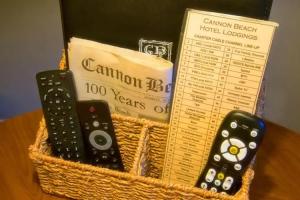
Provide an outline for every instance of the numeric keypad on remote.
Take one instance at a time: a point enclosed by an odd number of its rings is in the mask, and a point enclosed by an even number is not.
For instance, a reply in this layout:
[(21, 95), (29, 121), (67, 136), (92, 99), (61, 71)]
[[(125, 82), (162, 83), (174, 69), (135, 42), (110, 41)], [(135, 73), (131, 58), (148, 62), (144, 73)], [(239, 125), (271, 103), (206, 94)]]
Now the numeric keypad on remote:
[(78, 117), (76, 109), (76, 94), (74, 86), (73, 77), (71, 71), (53, 70), (38, 73), (36, 76), (44, 115), (48, 132), (48, 140), (50, 143), (53, 155), (60, 157), (67, 160), (85, 162), (85, 157), (84, 146)]

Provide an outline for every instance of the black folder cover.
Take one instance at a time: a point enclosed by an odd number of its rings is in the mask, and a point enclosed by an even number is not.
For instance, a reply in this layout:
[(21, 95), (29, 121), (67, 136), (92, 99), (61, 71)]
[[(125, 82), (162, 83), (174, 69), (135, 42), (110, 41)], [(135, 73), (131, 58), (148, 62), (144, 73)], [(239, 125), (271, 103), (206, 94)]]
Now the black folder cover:
[(172, 59), (174, 62), (185, 10), (189, 8), (208, 11), (212, 11), (249, 17), (260, 19), (268, 19), (271, 10), (272, 0), (61, 0), (61, 10), (64, 35), (65, 48), (71, 37), (78, 37), (135, 50), (139, 49), (139, 40), (142, 38), (149, 40), (153, 40), (173, 42)]

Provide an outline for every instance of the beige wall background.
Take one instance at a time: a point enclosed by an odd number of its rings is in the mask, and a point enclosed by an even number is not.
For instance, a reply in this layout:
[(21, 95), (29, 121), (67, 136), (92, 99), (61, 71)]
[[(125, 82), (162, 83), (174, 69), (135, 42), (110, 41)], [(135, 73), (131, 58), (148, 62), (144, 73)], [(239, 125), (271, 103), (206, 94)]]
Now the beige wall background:
[[(40, 107), (36, 84), (35, 83), (35, 73), (47, 69), (55, 68), (59, 60), (63, 43), (58, 0), (29, 0), (25, 1), (17, 0), (1, 0), (0, 15), (0, 119), (4, 119), (9, 118), (24, 112), (31, 111)], [(267, 72), (265, 114), (265, 118), (276, 123), (294, 130), (300, 133), (300, 41), (299, 37), (300, 33), (300, 0), (274, 0), (270, 20), (280, 23), (275, 36), (267, 68)]]

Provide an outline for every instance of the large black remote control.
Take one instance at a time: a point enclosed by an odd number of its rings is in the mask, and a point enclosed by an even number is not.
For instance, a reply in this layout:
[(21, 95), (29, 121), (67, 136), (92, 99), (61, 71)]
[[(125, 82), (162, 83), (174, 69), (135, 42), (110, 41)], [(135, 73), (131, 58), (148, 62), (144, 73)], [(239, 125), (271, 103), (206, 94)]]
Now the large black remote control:
[(265, 131), (265, 124), (263, 120), (249, 113), (242, 111), (231, 111), (224, 119), (220, 126), (213, 144), (208, 161), (195, 186), (198, 187), (216, 192), (226, 193), (232, 195), (236, 193), (240, 189), (242, 182), (242, 176), (253, 158), (254, 157), (261, 142)]
[(76, 94), (73, 81), (73, 77), (71, 71), (53, 70), (40, 72), (36, 76), (41, 102), (48, 132), (48, 140), (51, 146), (53, 155), (68, 160), (83, 162), (85, 162), (84, 142), (82, 137), (80, 125), (76, 109)]
[(99, 100), (92, 100), (90, 101), (82, 101), (78, 102), (77, 107), (82, 130), (84, 136), (88, 161), (89, 159), (90, 164), (120, 171), (124, 171), (124, 168), (117, 141), (115, 134), (109, 106), (105, 101)]

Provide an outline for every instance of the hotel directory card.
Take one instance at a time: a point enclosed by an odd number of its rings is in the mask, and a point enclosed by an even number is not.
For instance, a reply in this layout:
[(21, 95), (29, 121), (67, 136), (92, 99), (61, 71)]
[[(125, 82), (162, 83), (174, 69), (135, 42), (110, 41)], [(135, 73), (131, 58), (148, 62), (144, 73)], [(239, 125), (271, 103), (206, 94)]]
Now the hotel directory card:
[(220, 124), (225, 116), (232, 110), (243, 110), (251, 113), (255, 113), (256, 105), (275, 29), (279, 25), (272, 22), (237, 16), (187, 9), (184, 22), (177, 61), (177, 67), (176, 84), (174, 90), (172, 107), (162, 179), (169, 183), (177, 183), (187, 185), (194, 186), (208, 158), (212, 142)]

